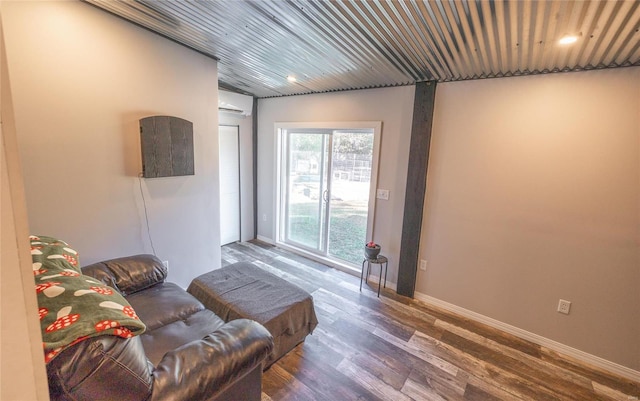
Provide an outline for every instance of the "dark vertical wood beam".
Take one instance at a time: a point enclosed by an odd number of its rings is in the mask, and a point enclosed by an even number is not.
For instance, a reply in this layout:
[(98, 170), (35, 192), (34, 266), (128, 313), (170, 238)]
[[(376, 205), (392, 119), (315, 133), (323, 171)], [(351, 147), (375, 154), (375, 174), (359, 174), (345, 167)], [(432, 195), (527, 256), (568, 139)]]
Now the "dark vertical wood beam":
[(258, 214), (257, 187), (258, 180), (257, 175), (257, 165), (258, 143), (258, 98), (254, 97), (253, 99), (252, 116), (252, 146), (253, 168), (253, 213), (254, 239), (258, 238), (257, 237)]
[(436, 82), (417, 82), (415, 92), (413, 117), (407, 177), (403, 223), (398, 276), (397, 293), (404, 296), (413, 297), (415, 289), (424, 201), (426, 192), (427, 172), (431, 137), (433, 114), (435, 102)]

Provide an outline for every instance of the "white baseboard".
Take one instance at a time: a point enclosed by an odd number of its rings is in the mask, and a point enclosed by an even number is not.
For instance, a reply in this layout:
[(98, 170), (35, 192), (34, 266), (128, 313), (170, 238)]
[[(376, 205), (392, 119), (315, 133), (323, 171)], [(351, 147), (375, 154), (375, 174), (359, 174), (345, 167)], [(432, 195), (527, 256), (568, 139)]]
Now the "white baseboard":
[(419, 300), (424, 302), (458, 314), (473, 320), (503, 331), (539, 345), (589, 364), (634, 381), (640, 382), (640, 372), (566, 345), (497, 320), (438, 299), (419, 292), (415, 292), (414, 297)]
[(257, 239), (263, 242), (273, 245), (275, 245), (275, 241), (270, 238), (268, 238), (263, 236), (257, 235), (256, 239)]

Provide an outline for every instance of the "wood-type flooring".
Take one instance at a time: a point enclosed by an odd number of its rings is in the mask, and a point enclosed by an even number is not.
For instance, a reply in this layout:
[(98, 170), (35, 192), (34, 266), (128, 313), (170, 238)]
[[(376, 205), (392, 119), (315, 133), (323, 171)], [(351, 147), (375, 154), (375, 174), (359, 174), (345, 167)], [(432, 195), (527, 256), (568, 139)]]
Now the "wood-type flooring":
[(602, 400), (636, 400), (640, 398), (640, 384), (558, 354), (552, 350), (416, 300), (400, 296), (387, 289), (377, 298), (377, 283), (359, 290), (359, 278), (258, 241), (228, 244), (222, 248), (222, 266), (241, 261), (247, 261), (295, 284), (312, 294), (319, 324), (312, 335), (267, 370), (263, 377), (262, 401), (307, 400), (456, 400), (483, 401), (506, 400), (574, 400), (579, 401)]

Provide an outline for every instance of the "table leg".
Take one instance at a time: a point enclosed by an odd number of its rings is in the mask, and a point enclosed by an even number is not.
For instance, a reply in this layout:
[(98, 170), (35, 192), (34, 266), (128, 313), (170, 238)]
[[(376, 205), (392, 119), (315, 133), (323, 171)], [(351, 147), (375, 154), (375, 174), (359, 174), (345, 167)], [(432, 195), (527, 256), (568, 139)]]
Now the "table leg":
[[(388, 267), (388, 262), (386, 262), (385, 265), (385, 273), (384, 288), (386, 288), (387, 275)], [(381, 267), (382, 269), (382, 266)]]
[(380, 273), (379, 277), (378, 294), (378, 298), (380, 295), (380, 291), (382, 279), (382, 263), (380, 263)]
[(365, 276), (365, 283), (368, 283), (368, 278), (370, 274), (371, 266), (371, 264), (368, 260), (367, 262), (367, 272)]
[(362, 284), (364, 273), (364, 264), (366, 260), (363, 260), (362, 265), (361, 275), (360, 288), (360, 292), (362, 288)]

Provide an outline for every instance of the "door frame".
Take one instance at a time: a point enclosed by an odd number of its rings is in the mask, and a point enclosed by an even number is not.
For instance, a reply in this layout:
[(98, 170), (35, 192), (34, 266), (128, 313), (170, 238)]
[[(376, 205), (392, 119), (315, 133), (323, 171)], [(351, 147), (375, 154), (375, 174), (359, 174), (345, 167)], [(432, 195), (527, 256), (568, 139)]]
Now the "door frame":
[(301, 249), (287, 245), (281, 235), (281, 229), (285, 223), (282, 202), (283, 198), (282, 177), (283, 146), (284, 136), (282, 131), (295, 128), (346, 130), (353, 129), (372, 129), (374, 134), (371, 175), (369, 193), (366, 236), (367, 240), (373, 240), (375, 216), (377, 182), (378, 178), (380, 148), (382, 136), (382, 121), (359, 121), (337, 122), (276, 122), (274, 126), (276, 163), (275, 164), (275, 183), (273, 216), (275, 216), (274, 238), (277, 245), (293, 252), (301, 254), (309, 258), (350, 273), (360, 272), (359, 268), (346, 262), (341, 262)]

